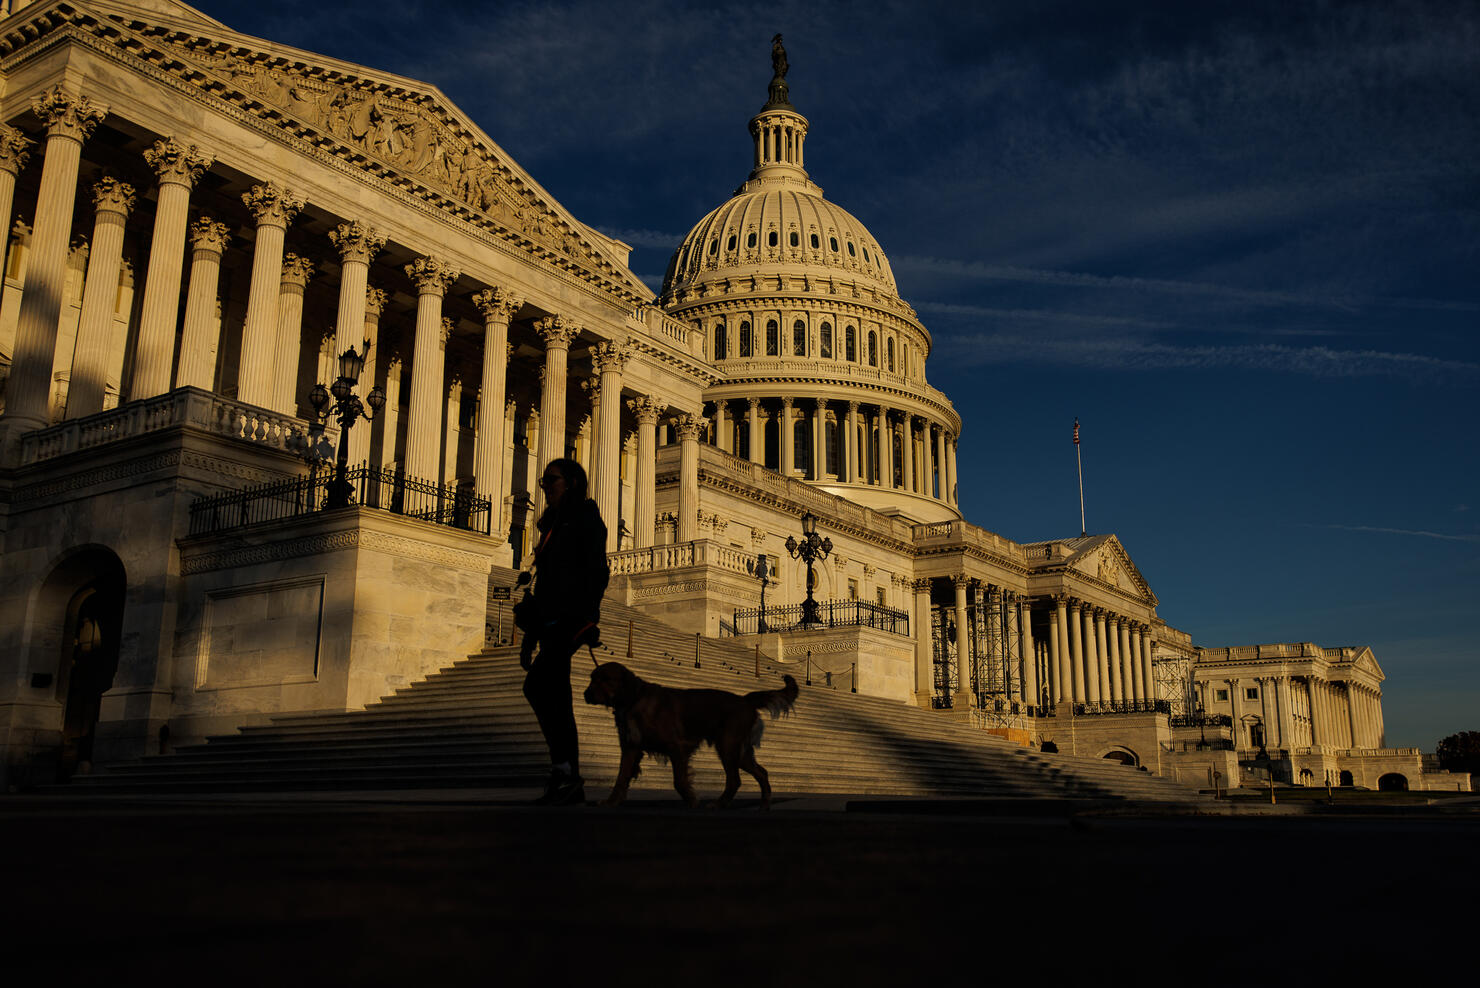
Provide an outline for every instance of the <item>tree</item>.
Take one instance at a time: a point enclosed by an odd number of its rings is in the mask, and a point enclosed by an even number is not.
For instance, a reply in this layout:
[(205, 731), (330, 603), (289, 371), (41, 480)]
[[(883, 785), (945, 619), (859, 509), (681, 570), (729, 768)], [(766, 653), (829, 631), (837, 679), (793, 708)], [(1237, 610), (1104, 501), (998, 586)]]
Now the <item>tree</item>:
[(1480, 777), (1480, 731), (1465, 731), (1445, 737), (1437, 743), (1437, 754), (1441, 768), (1453, 772), (1467, 772)]

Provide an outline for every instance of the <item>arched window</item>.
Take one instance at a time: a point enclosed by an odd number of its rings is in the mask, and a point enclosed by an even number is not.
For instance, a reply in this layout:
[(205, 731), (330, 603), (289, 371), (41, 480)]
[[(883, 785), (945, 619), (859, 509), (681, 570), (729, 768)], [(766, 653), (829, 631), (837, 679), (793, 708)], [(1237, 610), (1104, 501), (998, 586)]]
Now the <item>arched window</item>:
[(866, 246), (862, 247), (862, 251), (865, 262), (870, 262), (870, 256), (868, 250)]
[(877, 367), (877, 341), (875, 331), (869, 330), (867, 341), (868, 353), (868, 365)]
[(732, 234), (728, 239), (726, 250), (731, 252), (735, 250), (737, 240), (736, 239), (736, 235)]
[(811, 472), (810, 467), (812, 459), (812, 430), (809, 422), (804, 417), (798, 419), (793, 425), (793, 460), (792, 469), (808, 477)]
[(757, 238), (756, 233), (752, 231), (747, 235), (747, 248), (755, 248), (757, 243)]
[(825, 359), (833, 359), (833, 330), (830, 323), (825, 322), (821, 324), (820, 333), (820, 356)]
[(845, 330), (845, 336), (844, 359), (854, 363), (857, 359), (856, 332), (854, 327), (850, 325)]
[(793, 248), (798, 247), (800, 242), (799, 234), (795, 231), (791, 231), (789, 238), (789, 245)]
[(718, 240), (711, 240), (709, 247), (709, 254), (712, 256), (718, 254)]
[(838, 252), (839, 248), (837, 239), (834, 236), (829, 238), (830, 247), (831, 251), (835, 253)]
[(892, 373), (895, 369), (895, 344), (892, 337), (886, 340), (886, 347), (887, 369)]
[(794, 322), (793, 329), (793, 355), (799, 357), (806, 357), (806, 339), (807, 335), (805, 322), (799, 319)]
[(766, 327), (766, 354), (769, 356), (775, 356), (779, 355), (779, 327), (776, 320), (768, 320)]
[(856, 257), (856, 253), (855, 246), (853, 242), (849, 241), (847, 245), (848, 254), (852, 257)]
[(751, 325), (747, 320), (740, 323), (739, 338), (739, 357), (750, 357), (752, 354), (752, 342)]
[(819, 249), (820, 245), (819, 236), (815, 233), (810, 234), (810, 244), (812, 249), (815, 250)]
[(724, 322), (720, 322), (715, 325), (714, 332), (714, 359), (719, 360), (723, 360), (727, 358), (727, 342), (726, 327)]
[(778, 246), (778, 235), (777, 231), (773, 230), (768, 233), (768, 246), (773, 247)]

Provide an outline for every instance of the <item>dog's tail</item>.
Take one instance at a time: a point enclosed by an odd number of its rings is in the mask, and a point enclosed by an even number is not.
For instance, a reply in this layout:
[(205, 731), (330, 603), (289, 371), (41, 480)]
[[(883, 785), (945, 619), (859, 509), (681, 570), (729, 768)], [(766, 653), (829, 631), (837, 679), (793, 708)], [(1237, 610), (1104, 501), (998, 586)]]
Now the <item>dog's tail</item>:
[(784, 688), (766, 691), (757, 691), (746, 694), (744, 698), (756, 711), (766, 711), (774, 718), (786, 715), (790, 713), (799, 695), (799, 688), (794, 678), (789, 675), (783, 675)]

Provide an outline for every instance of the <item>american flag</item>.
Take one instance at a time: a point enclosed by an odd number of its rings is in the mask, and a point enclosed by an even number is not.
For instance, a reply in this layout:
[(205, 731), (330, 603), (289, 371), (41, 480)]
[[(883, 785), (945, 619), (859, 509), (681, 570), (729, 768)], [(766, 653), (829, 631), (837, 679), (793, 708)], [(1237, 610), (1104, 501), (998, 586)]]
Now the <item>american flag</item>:
[(1073, 430), (1073, 442), (1076, 446), (1080, 444), (1079, 430), (1080, 428), (1077, 417), (1075, 418)]

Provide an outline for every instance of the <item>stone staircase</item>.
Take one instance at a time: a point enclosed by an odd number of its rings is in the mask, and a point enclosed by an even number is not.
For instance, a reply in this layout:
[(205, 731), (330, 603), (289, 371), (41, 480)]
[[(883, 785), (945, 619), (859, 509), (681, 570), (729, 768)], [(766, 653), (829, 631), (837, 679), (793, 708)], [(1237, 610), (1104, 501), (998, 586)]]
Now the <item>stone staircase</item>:
[[(98, 774), (73, 779), (72, 788), (93, 792), (459, 788), (541, 786), (549, 767), (539, 728), (522, 695), (516, 647), (494, 645), (358, 711), (281, 716), (173, 753), (110, 766)], [(931, 797), (1122, 799), (1192, 802), (1202, 798), (1183, 786), (1111, 761), (1029, 751), (942, 714), (882, 699), (804, 685), (792, 716), (768, 722), (757, 759), (767, 768), (778, 798), (795, 793)], [(621, 660), (644, 678), (675, 687), (714, 687), (739, 692), (780, 687), (783, 671), (803, 683), (806, 670), (761, 658), (758, 679), (753, 651), (733, 639), (699, 639), (699, 668), (695, 668), (695, 638), (609, 599), (603, 606), (604, 646), (596, 650), (599, 661)], [(616, 774), (619, 752), (611, 711), (580, 701), (591, 666), (584, 649), (573, 660), (572, 683), (588, 798), (604, 797)], [(723, 773), (713, 752), (703, 748), (691, 762), (700, 798), (711, 798), (723, 788)], [(669, 767), (648, 757), (633, 788), (662, 791), (673, 797)], [(742, 772), (741, 801), (758, 795), (754, 781)]]

